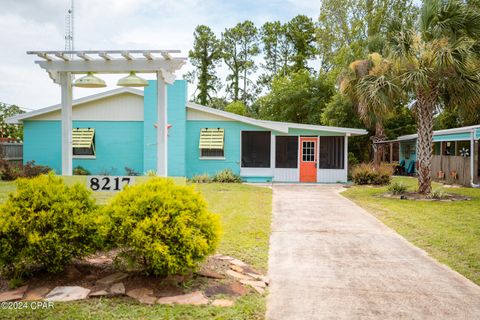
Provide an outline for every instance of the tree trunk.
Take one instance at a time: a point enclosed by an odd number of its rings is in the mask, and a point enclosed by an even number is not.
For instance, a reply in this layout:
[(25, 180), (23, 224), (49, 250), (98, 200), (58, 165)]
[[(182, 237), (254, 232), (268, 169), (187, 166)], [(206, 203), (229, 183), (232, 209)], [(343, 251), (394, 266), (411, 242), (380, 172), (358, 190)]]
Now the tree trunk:
[(381, 159), (383, 158), (384, 149), (384, 145), (382, 144), (377, 144), (374, 142), (379, 142), (384, 141), (386, 140), (385, 131), (382, 123), (378, 121), (377, 122), (375, 126), (375, 135), (372, 139), (374, 148), (374, 162), (377, 166), (381, 163)]
[(418, 168), (418, 192), (421, 194), (429, 194), (431, 191), (431, 184), (432, 180), (431, 175), (432, 155), (433, 141), (434, 108), (436, 100), (436, 96), (434, 92), (429, 92), (419, 91), (417, 94), (417, 118), (418, 130), (417, 128), (418, 135), (416, 149)]

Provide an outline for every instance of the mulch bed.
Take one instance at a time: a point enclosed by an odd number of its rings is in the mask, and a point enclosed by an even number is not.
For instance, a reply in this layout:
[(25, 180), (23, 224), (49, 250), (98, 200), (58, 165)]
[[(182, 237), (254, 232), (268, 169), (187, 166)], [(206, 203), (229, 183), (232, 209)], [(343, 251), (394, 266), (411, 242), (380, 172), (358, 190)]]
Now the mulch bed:
[(470, 198), (465, 196), (455, 194), (451, 194), (445, 193), (443, 197), (440, 199), (431, 198), (429, 195), (420, 194), (416, 192), (406, 192), (404, 193), (399, 195), (395, 195), (391, 193), (385, 193), (381, 195), (381, 197), (393, 199), (409, 200), (424, 201), (441, 201), (446, 202), (459, 201), (463, 201), (470, 200)]

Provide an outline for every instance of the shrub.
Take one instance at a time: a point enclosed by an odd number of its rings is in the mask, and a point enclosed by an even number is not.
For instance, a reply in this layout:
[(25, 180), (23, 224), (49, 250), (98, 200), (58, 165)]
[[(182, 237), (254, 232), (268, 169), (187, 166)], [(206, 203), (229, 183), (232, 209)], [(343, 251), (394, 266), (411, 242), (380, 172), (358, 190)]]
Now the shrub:
[(89, 175), (91, 174), (90, 171), (89, 171), (81, 166), (78, 166), (73, 169), (73, 175)]
[(403, 194), (407, 191), (407, 187), (404, 183), (395, 181), (396, 182), (394, 182), (388, 186), (387, 190), (393, 194), (394, 195), (399, 195)]
[(35, 161), (28, 161), (25, 165), (21, 166), (16, 166), (12, 164), (5, 160), (1, 159), (0, 162), (0, 169), (1, 179), (8, 181), (14, 180), (21, 177), (32, 178), (30, 177), (35, 177), (41, 174), (46, 174), (52, 170), (47, 166), (35, 165)]
[(133, 168), (126, 167), (124, 168), (127, 176), (138, 176), (141, 174), (133, 169)]
[(369, 164), (362, 163), (352, 169), (352, 179), (356, 184), (361, 185), (369, 184), (378, 185), (385, 185), (390, 183), (391, 178), (393, 174), (393, 167), (383, 164), (378, 166), (377, 165)]
[(151, 177), (156, 177), (157, 175), (155, 170), (149, 170), (145, 172), (145, 175)]
[(124, 250), (125, 255), (132, 261), (142, 265), (146, 274), (163, 275), (169, 275), (188, 272), (197, 266), (206, 256), (214, 251), (218, 243), (220, 230), (219, 217), (207, 211), (206, 204), (202, 197), (191, 187), (175, 185), (171, 179), (154, 178), (145, 183), (133, 186), (128, 186), (114, 197), (104, 209), (105, 215), (109, 220), (109, 227), (105, 230), (110, 244)]
[(439, 200), (443, 199), (447, 197), (447, 195), (443, 189), (439, 188), (432, 190), (429, 196), (430, 199), (434, 199)]
[(191, 178), (190, 181), (190, 182), (197, 183), (208, 183), (212, 182), (212, 178), (206, 173), (204, 174), (196, 175)]
[(224, 169), (215, 174), (212, 178), (213, 183), (214, 182), (223, 183), (241, 183), (242, 181), (241, 177), (238, 175), (233, 173), (233, 171), (229, 169)]
[(29, 273), (33, 268), (42, 267), (49, 272), (54, 273), (62, 271), (64, 266), (73, 259), (92, 253), (100, 242), (96, 236), (94, 216), (95, 204), (85, 186), (78, 184), (70, 186), (65, 185), (62, 178), (51, 173), (30, 179), (18, 179), (16, 192), (9, 195), (8, 199), (0, 208), (0, 270), (4, 276), (17, 279)]

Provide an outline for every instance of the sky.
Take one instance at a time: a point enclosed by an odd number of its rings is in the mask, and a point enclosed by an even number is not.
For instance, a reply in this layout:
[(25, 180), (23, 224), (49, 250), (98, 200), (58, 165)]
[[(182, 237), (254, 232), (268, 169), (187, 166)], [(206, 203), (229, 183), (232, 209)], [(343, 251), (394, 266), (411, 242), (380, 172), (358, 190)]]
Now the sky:
[[(223, 30), (247, 19), (253, 21), (257, 27), (261, 26), (264, 22), (278, 20), (286, 22), (298, 14), (304, 14), (316, 20), (319, 14), (320, 0), (142, 0), (75, 0), (75, 19), (74, 42), (75, 50), (144, 49), (175, 49), (182, 50), (180, 56), (188, 56), (188, 50), (193, 46), (193, 33), (196, 26), (202, 24), (210, 26), (218, 37)], [(46, 72), (34, 63), (36, 57), (25, 53), (30, 50), (64, 50), (65, 15), (70, 5), (70, 0), (0, 0), (0, 102), (19, 105), (27, 110), (43, 108), (60, 102), (60, 87), (51, 80)], [(109, 85), (102, 91), (116, 88), (116, 82), (121, 75), (100, 75)], [(74, 99), (99, 92), (99, 89), (87, 89), (75, 88), (73, 93)], [(177, 78), (182, 78), (183, 74), (192, 69), (188, 62), (177, 74)], [(223, 78), (226, 74), (226, 70), (222, 67), (218, 72)], [(189, 94), (193, 93), (194, 87), (189, 85)]]

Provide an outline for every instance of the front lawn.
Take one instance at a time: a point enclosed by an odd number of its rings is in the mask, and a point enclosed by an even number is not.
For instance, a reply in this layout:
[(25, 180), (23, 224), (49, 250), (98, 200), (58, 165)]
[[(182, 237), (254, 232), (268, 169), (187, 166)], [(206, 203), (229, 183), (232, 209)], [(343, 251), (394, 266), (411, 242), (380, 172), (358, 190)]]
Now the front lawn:
[[(239, 184), (201, 184), (194, 187), (202, 193), (207, 201), (211, 211), (221, 215), (223, 234), (217, 252), (233, 256), (246, 262), (266, 273), (268, 256), (272, 195), (271, 189)], [(37, 310), (0, 310), (0, 318), (21, 319), (158, 319), (263, 319), (265, 312), (265, 297), (255, 293), (237, 299), (233, 307), (193, 306), (185, 306), (143, 305), (129, 298), (91, 299), (67, 303), (55, 303), (55, 309)], [(15, 184), (11, 182), (0, 182), (0, 202), (5, 202), (8, 193), (15, 190)], [(93, 194), (99, 203), (104, 204), (113, 194), (97, 192)], [(188, 283), (184, 285), (188, 288)]]
[[(450, 202), (436, 201), (422, 201), (391, 199), (380, 197), (381, 194), (386, 192), (386, 187), (353, 186), (341, 194), (354, 201), (411, 242), (429, 253), (434, 258), (450, 267), (476, 283), (480, 285), (480, 189), (466, 188), (444, 188), (445, 192), (463, 195), (471, 198), (471, 200)], [(414, 191), (417, 185), (417, 180), (413, 178), (401, 177), (395, 177), (394, 181), (401, 181), (409, 186), (409, 191)], [(440, 188), (440, 184), (434, 184), (434, 188)]]

